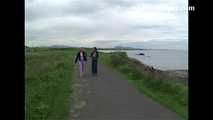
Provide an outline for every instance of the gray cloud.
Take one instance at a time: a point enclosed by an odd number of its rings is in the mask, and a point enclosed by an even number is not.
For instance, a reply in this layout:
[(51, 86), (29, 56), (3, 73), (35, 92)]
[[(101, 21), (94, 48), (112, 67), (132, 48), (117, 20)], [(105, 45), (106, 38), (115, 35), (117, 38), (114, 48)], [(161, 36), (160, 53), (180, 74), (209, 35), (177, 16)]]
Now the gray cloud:
[(96, 41), (92, 41), (98, 44), (102, 44), (111, 43), (109, 44), (114, 43), (120, 43), (122, 41), (116, 40), (94, 40)]
[[(62, 44), (79, 45), (77, 44), (87, 45), (106, 46), (111, 47), (120, 43), (135, 42), (142, 42), (154, 39), (158, 39), (158, 41), (187, 41), (188, 33), (188, 27), (187, 12), (182, 9), (187, 7), (187, 2), (184, 0), (176, 1), (178, 0), (89, 0), (85, 1), (79, 0), (31, 0), (26, 0), (25, 10), (26, 30), (26, 38), (27, 44), (31, 42), (36, 45), (47, 45)], [(156, 42), (160, 45), (162, 43)]]

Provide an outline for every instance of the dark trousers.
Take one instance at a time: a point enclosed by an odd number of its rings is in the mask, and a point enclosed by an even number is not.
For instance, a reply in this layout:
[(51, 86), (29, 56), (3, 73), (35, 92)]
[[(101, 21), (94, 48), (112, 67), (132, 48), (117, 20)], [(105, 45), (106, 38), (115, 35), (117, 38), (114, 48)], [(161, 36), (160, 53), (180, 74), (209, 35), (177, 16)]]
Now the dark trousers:
[(95, 60), (92, 60), (92, 72), (93, 74), (97, 74), (97, 62), (99, 61)]

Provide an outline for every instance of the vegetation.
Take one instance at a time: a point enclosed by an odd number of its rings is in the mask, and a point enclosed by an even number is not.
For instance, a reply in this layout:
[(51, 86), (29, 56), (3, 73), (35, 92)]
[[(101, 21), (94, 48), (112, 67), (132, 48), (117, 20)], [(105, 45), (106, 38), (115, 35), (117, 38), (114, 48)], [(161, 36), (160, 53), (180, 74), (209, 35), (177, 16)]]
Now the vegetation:
[[(25, 120), (64, 120), (68, 119), (69, 115), (70, 106), (70, 98), (72, 94), (72, 86), (74, 58), (76, 53), (77, 48), (26, 48), (25, 55)], [(126, 54), (121, 52), (119, 53), (101, 53), (100, 56), (101, 60), (100, 61), (114, 68), (125, 75), (128, 79), (129, 83), (135, 86), (137, 89), (158, 102), (174, 111), (181, 116), (186, 119), (188, 118), (187, 108), (188, 104), (187, 102), (188, 94), (187, 96), (188, 87), (175, 80), (162, 77), (156, 77), (150, 74), (147, 74), (139, 69), (143, 67), (140, 62), (128, 58)], [(86, 49), (87, 53), (91, 53), (91, 49)]]
[(143, 67), (141, 63), (127, 57), (126, 53), (118, 52), (116, 53), (102, 53), (101, 58), (103, 62), (104, 63), (114, 68), (118, 71), (122, 73), (128, 78), (128, 82), (133, 85), (140, 91), (144, 93), (146, 95), (150, 97), (154, 100), (174, 111), (179, 115), (185, 119), (189, 118), (188, 117), (187, 106), (188, 106), (187, 99), (188, 98), (187, 91), (187, 86), (186, 86), (175, 80), (169, 79), (167, 79), (163, 77), (155, 77), (150, 74), (146, 74), (139, 69), (136, 68)]
[(76, 50), (69, 48), (64, 48), (60, 49), (56, 48), (28, 48), (25, 52), (25, 120), (64, 120), (68, 119), (70, 106), (70, 99), (72, 91), (71, 85), (72, 85), (73, 70), (74, 58)]

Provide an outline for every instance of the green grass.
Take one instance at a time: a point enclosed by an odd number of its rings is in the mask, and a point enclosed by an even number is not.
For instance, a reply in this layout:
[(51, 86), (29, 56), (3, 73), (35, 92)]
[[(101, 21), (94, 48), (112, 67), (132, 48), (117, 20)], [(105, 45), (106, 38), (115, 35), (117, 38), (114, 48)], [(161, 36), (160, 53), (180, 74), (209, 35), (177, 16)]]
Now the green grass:
[(186, 86), (175, 80), (165, 79), (161, 78), (157, 79), (151, 75), (146, 74), (135, 68), (139, 68), (137, 67), (140, 66), (140, 62), (133, 60), (128, 58), (126, 54), (121, 52), (119, 53), (113, 53), (109, 54), (105, 53), (102, 53), (100, 58), (103, 63), (108, 65), (120, 72), (124, 74), (124, 75), (128, 80), (128, 82), (135, 86), (139, 91), (150, 97), (154, 100), (165, 106), (175, 112), (179, 115), (184, 119), (188, 119), (188, 111), (187, 113), (188, 105), (187, 100), (188, 96), (187, 94), (188, 89), (187, 86)]
[(67, 120), (69, 115), (70, 103), (70, 97), (72, 92), (72, 88), (73, 70), (74, 58), (76, 51), (73, 49), (61, 49), (39, 48), (30, 48), (25, 53), (25, 92), (25, 120)]

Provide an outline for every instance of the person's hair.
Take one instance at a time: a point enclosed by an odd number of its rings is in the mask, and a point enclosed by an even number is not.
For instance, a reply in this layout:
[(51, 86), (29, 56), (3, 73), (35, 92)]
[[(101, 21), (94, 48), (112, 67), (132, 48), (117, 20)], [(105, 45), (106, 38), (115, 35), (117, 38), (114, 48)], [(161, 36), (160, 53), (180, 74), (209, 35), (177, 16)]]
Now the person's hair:
[(83, 48), (84, 47), (80, 47), (79, 51), (84, 51)]
[(98, 48), (94, 47), (95, 51), (97, 51), (97, 49)]

